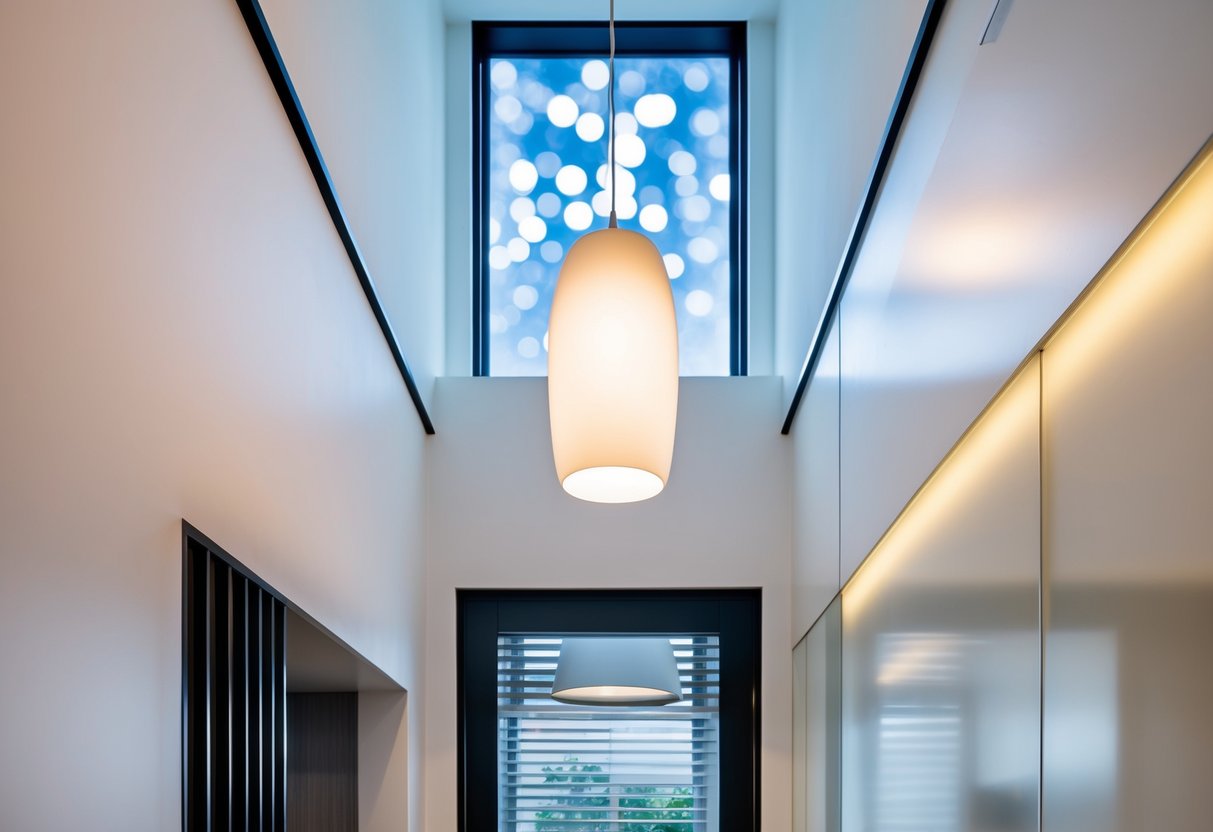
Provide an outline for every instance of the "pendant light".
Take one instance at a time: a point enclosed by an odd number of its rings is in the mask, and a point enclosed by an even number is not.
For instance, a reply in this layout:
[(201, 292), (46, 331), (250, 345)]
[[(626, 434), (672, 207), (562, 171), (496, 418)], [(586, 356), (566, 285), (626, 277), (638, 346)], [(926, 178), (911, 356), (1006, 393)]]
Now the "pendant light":
[(605, 503), (627, 503), (651, 498), (661, 491), (668, 480), (673, 453), (678, 391), (678, 346), (674, 302), (664, 261), (655, 245), (644, 234), (619, 228), (616, 217), (614, 0), (611, 0), (608, 104), (610, 184), (611, 205), (608, 228), (585, 234), (570, 248), (561, 269), (553, 299), (549, 323), (548, 391), (553, 452), (558, 478), (567, 493), (583, 500)]
[(682, 700), (681, 684), (676, 660), (669, 640), (661, 638), (569, 638), (562, 641), (551, 697), (564, 703), (590, 705), (663, 705)]

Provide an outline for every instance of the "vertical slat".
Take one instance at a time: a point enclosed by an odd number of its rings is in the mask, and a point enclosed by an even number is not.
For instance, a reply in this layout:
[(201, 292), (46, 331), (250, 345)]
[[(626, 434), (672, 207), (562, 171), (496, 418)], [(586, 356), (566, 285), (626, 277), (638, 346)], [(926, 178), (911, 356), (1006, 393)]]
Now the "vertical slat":
[(231, 733), (232, 737), (232, 761), (231, 780), (233, 785), (231, 809), (232, 829), (244, 832), (248, 827), (248, 785), (249, 779), (248, 756), (249, 747), (248, 718), (248, 596), (250, 582), (242, 576), (232, 574), (232, 652), (231, 657), (232, 679), (231, 697), (232, 711)]
[(262, 621), (261, 640), (261, 651), (262, 655), (260, 692), (261, 696), (261, 766), (260, 779), (261, 789), (262, 829), (271, 832), (275, 831), (274, 773), (275, 723), (273, 685), (275, 657), (273, 647), (273, 598), (267, 593), (263, 593), (261, 608)]
[(229, 813), (231, 787), (229, 758), (230, 740), (229, 710), (230, 706), (229, 641), (230, 568), (212, 556), (210, 560), (211, 622), (209, 629), (210, 679), (209, 713), (210, 721), (210, 789), (211, 797), (210, 830), (226, 830), (230, 828)]
[(207, 699), (208, 689), (207, 629), (209, 617), (208, 574), (209, 554), (190, 540), (187, 544), (186, 566), (186, 588), (184, 594), (186, 628), (184, 649), (187, 678), (183, 686), (185, 693), (185, 723), (187, 748), (183, 758), (183, 778), (185, 798), (184, 815), (186, 832), (202, 832), (208, 825)]
[(260, 588), (250, 585), (248, 601), (249, 617), (249, 648), (247, 660), (248, 685), (246, 689), (248, 714), (247, 738), (249, 750), (248, 759), (248, 829), (253, 830), (263, 829), (262, 771), (263, 767), (262, 740), (262, 696), (263, 618), (262, 613), (264, 593)]
[(275, 674), (274, 683), (275, 705), (275, 734), (276, 740), (274, 754), (275, 832), (285, 832), (287, 827), (286, 810), (287, 741), (286, 720), (287, 699), (286, 694), (286, 638), (285, 605), (275, 599), (273, 604), (274, 612), (274, 636)]
[(286, 606), (242, 571), (187, 532), (183, 568), (183, 725), (182, 822), (186, 832), (225, 832), (230, 829), (285, 832), (287, 812), (286, 725)]

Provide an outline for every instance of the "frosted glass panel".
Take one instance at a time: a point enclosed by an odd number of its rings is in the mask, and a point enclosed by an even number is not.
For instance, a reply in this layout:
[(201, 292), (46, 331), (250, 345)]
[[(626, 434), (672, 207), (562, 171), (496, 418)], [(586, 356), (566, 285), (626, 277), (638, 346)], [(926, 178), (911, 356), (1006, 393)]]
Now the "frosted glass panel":
[(837, 832), (839, 828), (840, 689), (841, 675), (841, 602), (836, 597), (793, 652), (794, 671), (793, 750), (793, 832)]
[(1035, 360), (1012, 384), (943, 464), (866, 561), (842, 595), (842, 829), (848, 832), (958, 832), (962, 830), (1032, 830), (1037, 829), (1040, 715), (1038, 601), (1040, 513), (1039, 368)]
[(1045, 549), (1050, 575), (1045, 660), (1045, 828), (1075, 832), (1157, 831), (1203, 832), (1213, 825), (1213, 674), (1209, 645), (1213, 639), (1213, 322), (1213, 162), (1206, 160), (1044, 351), (1043, 375), (1047, 505)]
[(793, 832), (806, 832), (807, 762), (806, 758), (807, 746), (806, 712), (807, 698), (807, 637), (797, 644), (792, 653), (793, 669), (793, 742), (792, 775), (793, 816), (792, 827)]

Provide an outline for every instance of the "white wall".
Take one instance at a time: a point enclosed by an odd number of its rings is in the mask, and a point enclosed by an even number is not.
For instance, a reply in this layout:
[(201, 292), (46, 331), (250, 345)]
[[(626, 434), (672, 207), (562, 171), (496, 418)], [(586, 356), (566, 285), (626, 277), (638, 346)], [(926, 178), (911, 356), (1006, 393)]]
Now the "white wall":
[[(924, 8), (922, 0), (901, 0), (897, 3), (784, 0), (776, 27), (776, 57), (775, 370), (784, 380), (784, 403), (789, 401), (854, 220)], [(836, 325), (791, 434), (794, 451), (792, 533), (794, 560), (792, 642), (800, 639), (840, 586), (839, 465), (839, 333)]]
[(418, 421), (234, 3), (177, 4), (116, 0), (107, 4), (6, 3), (0, 11), (0, 100), (5, 102), (0, 213), (0, 413), (0, 737), (0, 828), (28, 830), (101, 829), (166, 830), (180, 824), (181, 518), (186, 517), (418, 696), (410, 699), (411, 738), (419, 739), (424, 617), (424, 441)]
[(786, 441), (776, 431), (780, 402), (779, 381), (773, 378), (682, 379), (674, 466), (667, 490), (651, 501), (622, 507), (582, 503), (564, 494), (556, 480), (550, 447), (545, 379), (440, 379), (436, 399), (440, 431), (431, 444), (430, 491), (430, 564), (427, 579), (427, 830), (452, 830), (456, 824), (455, 588), (761, 587), (763, 591), (762, 722), (762, 828), (783, 831), (790, 824), (791, 674), (786, 637), (790, 623)]
[(264, 0), (265, 13), (305, 111), (386, 312), (425, 399), (431, 401), (434, 378), (445, 373), (444, 317), (446, 272), (444, 233), (446, 124), (444, 25), (441, 0), (358, 0), (333, 4), (326, 0)]
[(925, 6), (924, 0), (782, 0), (776, 26), (776, 240), (775, 372), (785, 378), (785, 397), (791, 394), (854, 220)]

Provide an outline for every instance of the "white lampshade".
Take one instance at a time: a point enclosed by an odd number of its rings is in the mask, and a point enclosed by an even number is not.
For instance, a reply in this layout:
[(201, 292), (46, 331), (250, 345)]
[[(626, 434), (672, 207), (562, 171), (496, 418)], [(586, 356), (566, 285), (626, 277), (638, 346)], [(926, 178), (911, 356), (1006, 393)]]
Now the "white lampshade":
[(570, 638), (563, 641), (553, 684), (552, 697), (561, 702), (591, 705), (663, 705), (682, 699), (680, 678), (673, 650), (668, 639), (631, 637), (613, 638)]
[(678, 393), (678, 344), (674, 303), (665, 266), (657, 247), (643, 234), (617, 228), (609, 228), (584, 235), (571, 247), (561, 269), (552, 304), (549, 324), (548, 391), (553, 451), (558, 477), (566, 492), (581, 499), (606, 503), (624, 503), (647, 499), (659, 493), (668, 481), (673, 453)]

